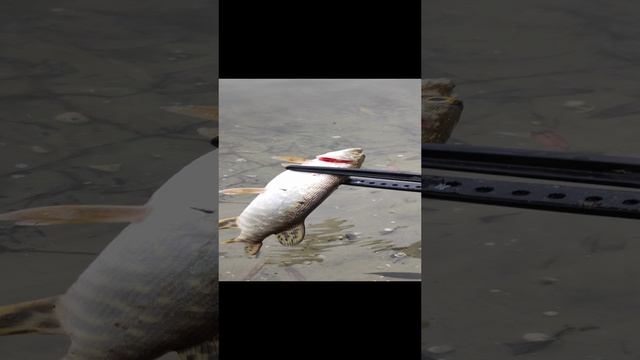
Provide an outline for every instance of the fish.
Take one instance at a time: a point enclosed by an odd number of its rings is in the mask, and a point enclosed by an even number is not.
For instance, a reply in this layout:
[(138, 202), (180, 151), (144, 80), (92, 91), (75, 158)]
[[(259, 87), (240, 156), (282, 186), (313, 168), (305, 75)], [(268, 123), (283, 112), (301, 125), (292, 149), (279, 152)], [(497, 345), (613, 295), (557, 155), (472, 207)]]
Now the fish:
[[(238, 216), (219, 220), (219, 229), (239, 228), (241, 232), (237, 237), (224, 241), (225, 244), (240, 242), (245, 244), (245, 251), (249, 256), (257, 255), (265, 238), (273, 234), (283, 246), (294, 246), (303, 241), (305, 234), (305, 227), (304, 222), (307, 216), (325, 200), (344, 181), (345, 177), (333, 175), (301, 172), (286, 170), (275, 177), (263, 188), (235, 188), (222, 190), (221, 194), (230, 195), (259, 194)], [(284, 160), (308, 166), (324, 166), (348, 168), (360, 168), (365, 158), (362, 148), (348, 148), (319, 155), (312, 159), (306, 159), (291, 157), (284, 158)]]
[(0, 306), (0, 335), (34, 333), (67, 335), (71, 341), (64, 360), (151, 360), (175, 350), (182, 359), (217, 360), (218, 278), (218, 225), (217, 212), (218, 194), (211, 189), (218, 180), (216, 149), (193, 161), (163, 184), (143, 206), (107, 205), (61, 205), (20, 210), (0, 215), (0, 220), (16, 222), (23, 225), (46, 225), (100, 222), (129, 222), (122, 232), (113, 239), (64, 294), (12, 305)]

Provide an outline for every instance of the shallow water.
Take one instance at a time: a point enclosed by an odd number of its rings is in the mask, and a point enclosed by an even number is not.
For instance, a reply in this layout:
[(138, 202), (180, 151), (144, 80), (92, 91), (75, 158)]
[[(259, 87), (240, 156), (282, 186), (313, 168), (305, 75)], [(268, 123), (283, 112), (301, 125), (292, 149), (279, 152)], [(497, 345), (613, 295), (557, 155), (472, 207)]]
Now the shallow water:
[[(433, 201), (423, 201), (423, 347), (449, 344), (455, 351), (444, 354), (423, 353), (423, 358), (474, 359), (637, 359), (640, 353), (637, 341), (637, 300), (640, 296), (640, 266), (636, 260), (640, 254), (636, 221)], [(633, 2), (619, 2), (614, 6), (602, 1), (540, 1), (521, 3), (494, 0), (486, 2), (430, 2), (423, 9), (423, 77), (449, 77), (458, 84), (456, 91), (465, 104), (461, 121), (453, 135), (453, 141), (479, 145), (541, 149), (578, 151), (633, 156), (640, 155), (638, 108), (639, 27), (637, 22), (640, 6)], [(542, 347), (526, 347), (521, 337), (531, 332), (561, 333), (559, 340)], [(530, 134), (543, 131), (552, 135), (551, 141)], [(532, 351), (517, 356), (518, 351)]]
[[(363, 147), (366, 158), (362, 167), (420, 172), (419, 133), (419, 80), (220, 80), (220, 157), (221, 189), (240, 187), (262, 187), (282, 170), (281, 162), (271, 157), (279, 155), (310, 157), (330, 151), (352, 147)], [(242, 244), (221, 244), (220, 280), (417, 280), (420, 272), (420, 196), (414, 193), (342, 186), (306, 219), (307, 237), (298, 247), (282, 247), (273, 237), (267, 238), (258, 259), (246, 257)], [(238, 216), (253, 196), (222, 196), (220, 203), (220, 218)], [(221, 241), (238, 235), (237, 229), (220, 231)]]
[[(210, 122), (166, 112), (160, 107), (183, 104), (213, 105), (217, 103), (216, 4), (209, 1), (191, 0), (185, 2), (163, 1), (132, 2), (128, 1), (29, 1), (0, 4), (1, 31), (0, 35), (0, 145), (0, 211), (56, 204), (143, 204), (155, 189), (190, 161), (211, 150), (211, 145), (196, 131)], [(43, 226), (39, 228), (0, 226), (0, 305), (62, 294), (68, 287), (124, 225), (93, 225)], [(69, 341), (63, 336), (17, 335), (0, 338), (0, 359), (53, 359), (63, 357)], [(176, 355), (167, 355), (165, 359), (176, 359)], [(71, 111), (83, 114), (70, 116)]]

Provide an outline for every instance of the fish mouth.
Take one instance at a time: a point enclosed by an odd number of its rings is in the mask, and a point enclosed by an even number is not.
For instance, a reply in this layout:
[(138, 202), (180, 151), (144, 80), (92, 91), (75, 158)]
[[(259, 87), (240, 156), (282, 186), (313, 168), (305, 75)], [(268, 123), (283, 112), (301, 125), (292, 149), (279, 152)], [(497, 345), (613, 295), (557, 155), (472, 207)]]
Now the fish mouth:
[(318, 156), (315, 158), (326, 163), (348, 164), (355, 167), (359, 167), (364, 159), (365, 156), (362, 148), (350, 148), (329, 152)]
[(343, 152), (354, 155), (358, 155), (362, 154), (363, 150), (362, 148), (348, 148), (350, 149), (345, 149), (340, 151)]

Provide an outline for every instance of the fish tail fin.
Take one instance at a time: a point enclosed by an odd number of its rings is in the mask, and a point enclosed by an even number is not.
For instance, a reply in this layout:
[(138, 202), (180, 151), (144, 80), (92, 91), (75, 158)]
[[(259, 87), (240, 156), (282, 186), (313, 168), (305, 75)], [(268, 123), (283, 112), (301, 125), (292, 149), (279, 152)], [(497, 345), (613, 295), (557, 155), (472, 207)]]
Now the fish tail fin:
[(227, 218), (219, 220), (219, 224), (218, 225), (219, 229), (227, 229), (236, 228), (238, 227), (237, 222), (237, 217), (229, 217), (231, 218)]
[(51, 297), (42, 299), (14, 304), (0, 307), (0, 335), (8, 335), (34, 332), (48, 334), (59, 334), (63, 333), (59, 320), (55, 311), (57, 303), (58, 297)]
[(144, 206), (102, 205), (58, 205), (54, 206), (50, 206), (31, 208), (0, 214), (0, 221), (12, 221), (19, 225), (44, 225), (67, 224), (100, 223), (135, 222), (144, 220), (150, 209)]
[(240, 243), (242, 242), (245, 243), (245, 252), (249, 255), (254, 256), (252, 255), (257, 255), (262, 246), (262, 241), (256, 242), (250, 241), (242, 237), (242, 233), (241, 235), (235, 238), (230, 239), (222, 242), (223, 244)]

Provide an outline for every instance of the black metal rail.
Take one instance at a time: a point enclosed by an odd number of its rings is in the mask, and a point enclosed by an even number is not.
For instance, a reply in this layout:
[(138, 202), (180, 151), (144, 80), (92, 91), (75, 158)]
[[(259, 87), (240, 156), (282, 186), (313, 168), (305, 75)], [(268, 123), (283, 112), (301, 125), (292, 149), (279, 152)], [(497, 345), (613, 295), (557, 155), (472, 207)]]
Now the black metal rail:
[(288, 170), (335, 175), (345, 176), (346, 180), (343, 184), (348, 185), (383, 189), (394, 190), (420, 192), (422, 189), (422, 175), (418, 173), (408, 172), (396, 172), (373, 169), (356, 169), (333, 167), (307, 166), (300, 165), (290, 165), (285, 168)]
[[(315, 167), (292, 165), (286, 169), (346, 176), (347, 185), (406, 191), (421, 191), (423, 197), (436, 199), (563, 212), (636, 219), (640, 217), (640, 188), (640, 159), (586, 154), (536, 151), (468, 146), (436, 145), (422, 145), (423, 174), (366, 169), (349, 169), (330, 167)], [(634, 190), (605, 189), (596, 187), (574, 186), (482, 179), (475, 177), (446, 176), (429, 174), (432, 169), (444, 170), (562, 181), (580, 184), (606, 185), (632, 189)]]
[(423, 176), (422, 196), (428, 198), (471, 203), (475, 203), (562, 212), (636, 219), (640, 218), (640, 192), (636, 191), (613, 190), (582, 187), (490, 180), (474, 179), (464, 177), (444, 176)]
[(459, 145), (426, 144), (422, 145), (422, 169), (438, 169), (509, 176), (532, 178), (633, 188), (640, 188), (640, 159), (633, 158), (574, 153), (523, 150)]

